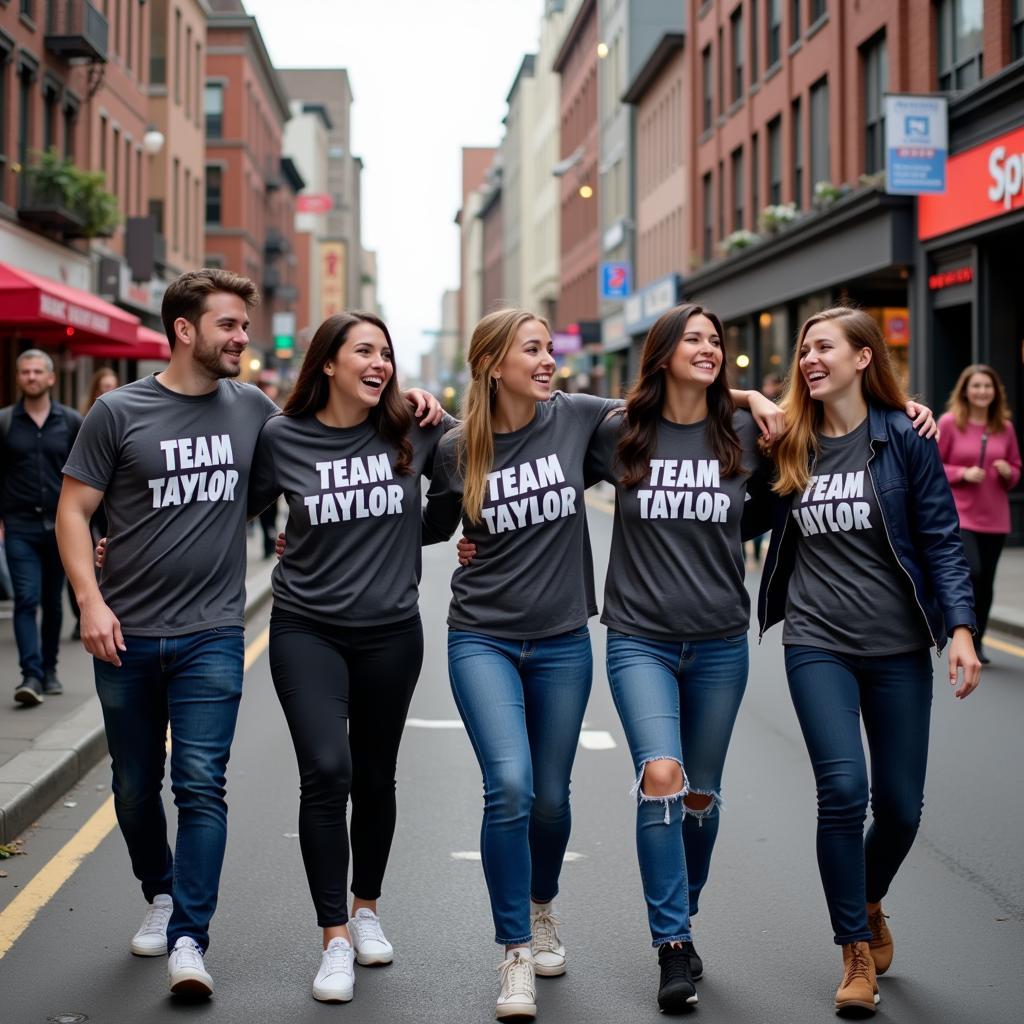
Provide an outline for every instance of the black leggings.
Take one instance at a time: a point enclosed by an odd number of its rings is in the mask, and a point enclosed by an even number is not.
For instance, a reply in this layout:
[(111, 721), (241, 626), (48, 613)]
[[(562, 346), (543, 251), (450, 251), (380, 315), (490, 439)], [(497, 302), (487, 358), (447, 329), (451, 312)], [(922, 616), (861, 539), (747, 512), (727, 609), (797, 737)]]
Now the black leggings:
[(971, 575), (975, 598), (975, 610), (977, 621), (977, 638), (979, 642), (985, 633), (993, 599), (994, 580), (1000, 555), (1006, 538), (1005, 534), (984, 533), (961, 529), (961, 535), (966, 556), (970, 565)]
[(274, 684), (288, 723), (297, 756), (301, 787), (299, 822), (300, 847), (320, 928), (347, 923), (346, 886), (350, 848), (345, 813), (350, 794), (353, 803), (351, 834), (353, 870), (352, 891), (358, 899), (378, 899), (396, 823), (395, 779), (397, 755), (409, 706), (423, 658), (422, 625), (418, 614), (401, 622), (374, 627), (342, 628), (276, 609), (271, 615), (269, 656)]

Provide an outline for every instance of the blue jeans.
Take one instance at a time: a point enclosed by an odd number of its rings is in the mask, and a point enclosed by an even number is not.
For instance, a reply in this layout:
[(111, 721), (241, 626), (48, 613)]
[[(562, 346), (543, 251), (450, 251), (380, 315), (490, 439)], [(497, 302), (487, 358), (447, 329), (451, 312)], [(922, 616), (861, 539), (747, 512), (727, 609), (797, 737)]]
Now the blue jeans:
[[(54, 529), (48, 529), (42, 522), (28, 526), (19, 523), (15, 530), (8, 526), (6, 533), (6, 555), (14, 592), (14, 628), (22, 676), (42, 679), (46, 673), (56, 669), (62, 620), (62, 601), (65, 576), (58, 549)], [(41, 631), (37, 623), (37, 612), (42, 606)]]
[[(608, 629), (606, 662), (612, 694), (627, 738), (636, 774), (634, 790), (637, 800), (636, 844), (653, 945), (690, 940), (690, 917), (697, 914), (700, 894), (706, 883), (719, 825), (722, 773), (732, 731), (747, 682), (749, 657), (746, 633), (727, 639), (668, 642), (630, 636)], [(661, 758), (679, 762), (684, 774), (684, 790), (668, 796), (650, 796), (641, 790), (645, 764)], [(687, 792), (712, 797), (708, 806), (699, 810), (684, 806), (683, 799)]]
[[(161, 893), (173, 895), (174, 909), (168, 928), (168, 949), (182, 936), (192, 937), (203, 949), (209, 948), (209, 924), (215, 910), (226, 839), (225, 775), (242, 689), (244, 642), (242, 627), (230, 626), (169, 638), (127, 636), (120, 669), (95, 658), (95, 675), (112, 763), (115, 812), (146, 901)], [(172, 858), (161, 796), (167, 725), (171, 728), (171, 786), (178, 812), (176, 847)]]
[[(933, 676), (929, 649), (882, 657), (852, 656), (796, 645), (785, 647), (785, 661), (790, 691), (815, 773), (818, 800), (817, 857), (836, 944), (870, 940), (865, 904), (882, 900), (914, 841), (922, 812), (927, 756)], [(860, 727), (861, 714), (870, 752), (871, 767), (870, 790)], [(864, 825), (870, 791), (873, 822), (865, 838)]]
[(481, 835), (481, 854), (498, 944), (509, 945), (531, 942), (530, 897), (541, 903), (554, 899), (571, 828), (570, 777), (592, 679), (592, 653), (587, 626), (541, 640), (516, 641), (451, 629), (448, 635), (449, 674), (454, 697), (483, 773), (485, 803)]

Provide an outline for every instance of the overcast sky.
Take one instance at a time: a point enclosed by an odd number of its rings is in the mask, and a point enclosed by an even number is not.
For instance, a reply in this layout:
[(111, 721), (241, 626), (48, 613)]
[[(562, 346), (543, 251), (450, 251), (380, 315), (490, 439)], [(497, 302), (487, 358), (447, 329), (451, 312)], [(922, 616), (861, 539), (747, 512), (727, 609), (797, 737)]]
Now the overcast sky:
[(401, 364), (406, 371), (418, 371), (418, 353), (431, 344), (421, 331), (439, 327), (442, 290), (458, 286), (458, 232), (452, 220), (460, 204), (460, 147), (496, 145), (500, 141), (507, 94), (524, 53), (536, 51), (543, 0), (243, 0), (249, 13), (256, 17), (272, 60), (277, 67), (345, 67), (354, 90), (352, 151), (363, 159), (363, 245), (378, 252), (380, 296)]

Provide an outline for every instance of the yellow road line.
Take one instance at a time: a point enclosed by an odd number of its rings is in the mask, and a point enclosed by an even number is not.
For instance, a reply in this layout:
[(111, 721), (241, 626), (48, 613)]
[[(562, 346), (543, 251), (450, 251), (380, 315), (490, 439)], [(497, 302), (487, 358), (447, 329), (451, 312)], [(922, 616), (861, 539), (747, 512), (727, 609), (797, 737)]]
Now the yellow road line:
[(1019, 657), (1024, 658), (1024, 647), (996, 639), (986, 636), (984, 642), (985, 645)]
[[(75, 872), (86, 857), (96, 849), (117, 824), (112, 796), (107, 798), (101, 806), (49, 862), (40, 869), (0, 914), (0, 960), (5, 956), (39, 913)], [(267, 647), (269, 639), (268, 626), (245, 649), (244, 670), (248, 670)]]

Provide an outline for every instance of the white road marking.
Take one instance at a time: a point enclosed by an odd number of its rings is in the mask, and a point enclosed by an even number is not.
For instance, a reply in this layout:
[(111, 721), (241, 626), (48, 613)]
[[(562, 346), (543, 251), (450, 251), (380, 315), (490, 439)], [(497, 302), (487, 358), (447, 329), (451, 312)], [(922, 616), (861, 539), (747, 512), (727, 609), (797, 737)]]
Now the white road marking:
[[(467, 861), (481, 861), (481, 851), (453, 851), (450, 855), (452, 859)], [(563, 862), (574, 862), (586, 858), (585, 854), (571, 851), (567, 851), (563, 857)]]
[(604, 750), (613, 749), (617, 746), (615, 741), (609, 732), (602, 730), (584, 730), (580, 732), (579, 745), (584, 748), (590, 750)]
[(417, 718), (409, 718), (405, 721), (407, 727), (431, 729), (464, 729), (463, 721), (459, 720), (445, 719), (437, 720)]

